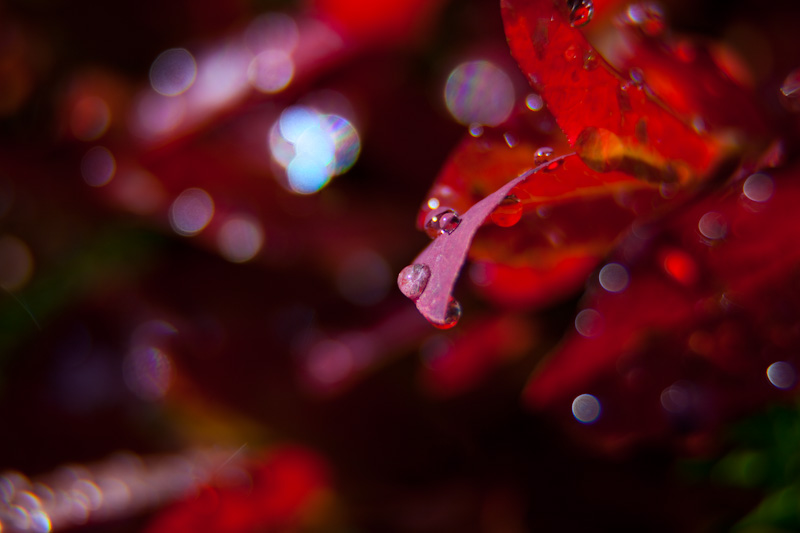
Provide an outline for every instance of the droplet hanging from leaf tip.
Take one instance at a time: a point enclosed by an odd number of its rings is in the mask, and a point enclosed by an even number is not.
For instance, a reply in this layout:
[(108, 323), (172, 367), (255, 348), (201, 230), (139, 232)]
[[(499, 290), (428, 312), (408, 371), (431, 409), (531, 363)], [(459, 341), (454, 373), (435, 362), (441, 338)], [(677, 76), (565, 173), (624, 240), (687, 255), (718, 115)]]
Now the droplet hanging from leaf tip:
[(431, 322), (437, 329), (449, 329), (455, 326), (461, 318), (462, 312), (462, 307), (458, 301), (451, 297), (448, 303), (448, 305), (444, 320), (442, 323)]
[(592, 0), (567, 0), (567, 5), (569, 9), (569, 22), (571, 27), (576, 28), (583, 27), (591, 21), (594, 13), (594, 5)]
[(424, 264), (414, 264), (406, 267), (400, 272), (397, 279), (398, 287), (405, 296), (412, 300), (418, 299), (424, 291), (431, 276), (430, 268)]
[(517, 196), (510, 194), (505, 197), (497, 206), (491, 215), (492, 222), (498, 226), (503, 227), (510, 227), (516, 224), (521, 218), (523, 210), (522, 202)]

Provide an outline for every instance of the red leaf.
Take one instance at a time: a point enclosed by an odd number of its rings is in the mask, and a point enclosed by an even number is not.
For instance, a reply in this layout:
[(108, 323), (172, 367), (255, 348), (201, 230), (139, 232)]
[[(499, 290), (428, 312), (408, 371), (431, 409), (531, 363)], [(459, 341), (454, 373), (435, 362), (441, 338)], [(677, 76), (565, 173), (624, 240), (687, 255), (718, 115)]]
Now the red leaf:
[(595, 395), (604, 410), (596, 424), (597, 430), (628, 438), (651, 438), (680, 429), (704, 428), (711, 431), (717, 423), (760, 405), (796, 384), (796, 370), (781, 383), (766, 379), (767, 366), (779, 361), (788, 362), (788, 369), (797, 369), (800, 336), (795, 325), (800, 318), (798, 273), (800, 269), (800, 237), (795, 230), (800, 189), (797, 169), (773, 175), (756, 174), (694, 205), (666, 224), (662, 231), (638, 230), (619, 250), (610, 263), (628, 282), (609, 285), (601, 269), (576, 318), (575, 329), (530, 381), (525, 396), (530, 406), (568, 419), (572, 401), (584, 392)]
[(315, 495), (327, 486), (327, 475), (325, 466), (319, 457), (304, 449), (287, 447), (273, 452), (267, 460), (253, 469), (252, 487), (207, 488), (195, 497), (179, 503), (160, 513), (147, 529), (148, 533), (172, 533), (187, 532), (210, 533), (244, 533), (258, 531), (283, 531), (296, 523)]
[(626, 79), (614, 70), (587, 41), (579, 30), (570, 26), (567, 2), (527, 0), (504, 0), (501, 4), (507, 38), (514, 56), (534, 87), (541, 95), (571, 144), (581, 146), (581, 136), (589, 127), (612, 134), (625, 146), (634, 151), (645, 149), (681, 167), (690, 174), (683, 179), (703, 176), (722, 152), (721, 144), (714, 138), (697, 132), (647, 96), (641, 84)]

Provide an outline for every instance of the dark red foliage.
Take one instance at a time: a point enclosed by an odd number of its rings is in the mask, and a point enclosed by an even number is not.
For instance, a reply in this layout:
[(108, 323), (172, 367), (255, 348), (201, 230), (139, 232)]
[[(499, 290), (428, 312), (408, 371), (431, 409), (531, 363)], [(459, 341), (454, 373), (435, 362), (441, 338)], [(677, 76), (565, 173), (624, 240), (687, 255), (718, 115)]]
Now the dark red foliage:
[(308, 515), (311, 507), (328, 487), (328, 476), (325, 465), (317, 455), (305, 448), (276, 448), (259, 464), (255, 464), (248, 469), (252, 479), (251, 484), (244, 486), (237, 484), (232, 487), (216, 486), (205, 487), (197, 494), (164, 510), (146, 529), (146, 533), (172, 533), (182, 531), (191, 531), (211, 533), (239, 533), (285, 531), (297, 526), (303, 515)]

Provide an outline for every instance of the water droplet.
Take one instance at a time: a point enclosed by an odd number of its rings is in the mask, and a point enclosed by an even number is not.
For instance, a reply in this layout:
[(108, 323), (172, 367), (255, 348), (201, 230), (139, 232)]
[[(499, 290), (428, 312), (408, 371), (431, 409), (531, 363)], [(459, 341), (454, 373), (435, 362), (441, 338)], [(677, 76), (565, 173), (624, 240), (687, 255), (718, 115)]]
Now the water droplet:
[(475, 123), (476, 124), (471, 124), (469, 127), (469, 134), (473, 137), (479, 137), (484, 134), (484, 129), (482, 125)]
[(748, 177), (743, 184), (743, 193), (748, 199), (759, 203), (768, 201), (772, 196), (774, 189), (774, 184), (771, 177), (762, 173), (755, 173)]
[(449, 301), (444, 323), (431, 323), (439, 329), (449, 329), (455, 326), (461, 318), (462, 310), (460, 303), (451, 297)]
[(603, 128), (587, 127), (579, 134), (575, 144), (577, 154), (588, 167), (598, 172), (607, 172), (618, 168), (624, 157), (625, 150), (622, 142), (616, 134)]
[(501, 227), (510, 227), (516, 224), (521, 219), (523, 208), (521, 200), (516, 196), (512, 194), (505, 197), (497, 206), (491, 215), (492, 222)]
[(690, 383), (683, 381), (678, 381), (663, 390), (660, 397), (662, 407), (667, 411), (674, 414), (678, 414), (685, 413), (691, 405), (691, 401), (692, 389)]
[(594, 50), (588, 50), (584, 55), (583, 62), (583, 66), (584, 70), (591, 71), (597, 68), (599, 64), (598, 57)]
[(506, 72), (499, 66), (487, 60), (479, 60), (461, 63), (450, 74), (445, 84), (444, 95), (447, 108), (455, 119), (464, 125), (477, 124), (496, 126), (506, 121), (512, 113), (516, 99), (514, 85)]
[(508, 132), (504, 134), (504, 141), (505, 139), (507, 145), (511, 148), (515, 147), (518, 143), (518, 141), (516, 137), (512, 134)]
[(625, 22), (640, 29), (645, 34), (651, 36), (657, 36), (663, 33), (666, 27), (662, 8), (659, 4), (648, 2), (642, 2), (629, 5), (626, 11), (627, 16)]
[(780, 89), (781, 100), (786, 108), (792, 111), (800, 111), (800, 68), (798, 68), (789, 73), (789, 74), (785, 79)]
[(570, 11), (569, 16), (570, 27), (576, 28), (584, 26), (590, 22), (594, 12), (594, 8), (592, 0), (568, 0), (567, 3)]
[(629, 91), (633, 83), (625, 82), (620, 84), (617, 94), (617, 99), (620, 111), (624, 112), (628, 112), (632, 110), (631, 101)]
[(457, 228), (461, 221), (461, 219), (458, 213), (451, 209), (445, 209), (430, 217), (425, 226), (425, 231), (432, 239), (444, 233), (450, 234)]
[(629, 76), (634, 85), (641, 88), (644, 84), (644, 74), (641, 68), (636, 67), (629, 69)]
[(430, 278), (431, 273), (429, 267), (424, 264), (414, 264), (406, 267), (399, 274), (397, 280), (398, 286), (402, 293), (408, 298), (412, 300), (418, 299), (424, 291)]
[(581, 394), (575, 398), (572, 404), (572, 412), (575, 419), (582, 423), (587, 424), (595, 422), (599, 417), (601, 410), (601, 406), (599, 400), (594, 396), (590, 394)]
[(621, 292), (627, 288), (629, 281), (629, 274), (625, 266), (618, 263), (609, 263), (601, 269), (598, 276), (600, 285), (607, 291), (614, 293)]
[(541, 96), (535, 93), (530, 93), (526, 98), (526, 105), (530, 110), (535, 111), (540, 111), (544, 106), (544, 102)]
[(795, 369), (789, 362), (779, 361), (770, 365), (766, 370), (767, 377), (771, 384), (776, 387), (782, 389), (790, 389), (795, 385), (797, 378), (797, 374)]
[(534, 155), (534, 165), (540, 165), (546, 163), (550, 161), (554, 153), (553, 149), (549, 147), (541, 147), (537, 149)]
[(571, 61), (575, 60), (578, 56), (578, 49), (575, 45), (571, 45), (565, 49), (564, 52), (564, 57), (567, 61)]
[(703, 215), (698, 222), (698, 230), (703, 236), (712, 241), (721, 239), (725, 237), (727, 233), (727, 224), (723, 215), (717, 212), (710, 211)]
[(587, 308), (578, 313), (575, 319), (575, 328), (579, 334), (585, 337), (590, 338), (598, 336), (603, 331), (603, 317), (599, 312), (591, 308)]

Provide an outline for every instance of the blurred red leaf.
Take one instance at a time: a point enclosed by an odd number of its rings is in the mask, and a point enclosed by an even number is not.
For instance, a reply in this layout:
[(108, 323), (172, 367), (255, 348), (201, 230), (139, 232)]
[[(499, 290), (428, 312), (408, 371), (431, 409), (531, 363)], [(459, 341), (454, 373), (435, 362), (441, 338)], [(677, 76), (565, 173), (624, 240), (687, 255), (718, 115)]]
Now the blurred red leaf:
[(208, 487), (196, 496), (177, 504), (161, 512), (147, 529), (148, 533), (200, 532), (217, 533), (284, 531), (296, 524), (315, 496), (327, 486), (327, 474), (325, 465), (319, 457), (305, 449), (286, 447), (272, 452), (263, 463), (254, 467), (252, 471), (252, 486), (224, 488)]
[(583, 302), (573, 331), (532, 378), (524, 395), (529, 405), (567, 419), (572, 401), (580, 394), (591, 393), (598, 398), (604, 410), (595, 427), (619, 438), (654, 438), (670, 430), (703, 428), (706, 432), (730, 417), (756, 407), (795, 385), (796, 373), (781, 384), (771, 384), (764, 373), (771, 364), (781, 360), (796, 368), (800, 334), (797, 330), (800, 258), (795, 205), (800, 197), (797, 168), (768, 175), (758, 173), (700, 201), (657, 228), (640, 228), (622, 245), (609, 264), (625, 271), (626, 284), (606, 289), (602, 270)]

